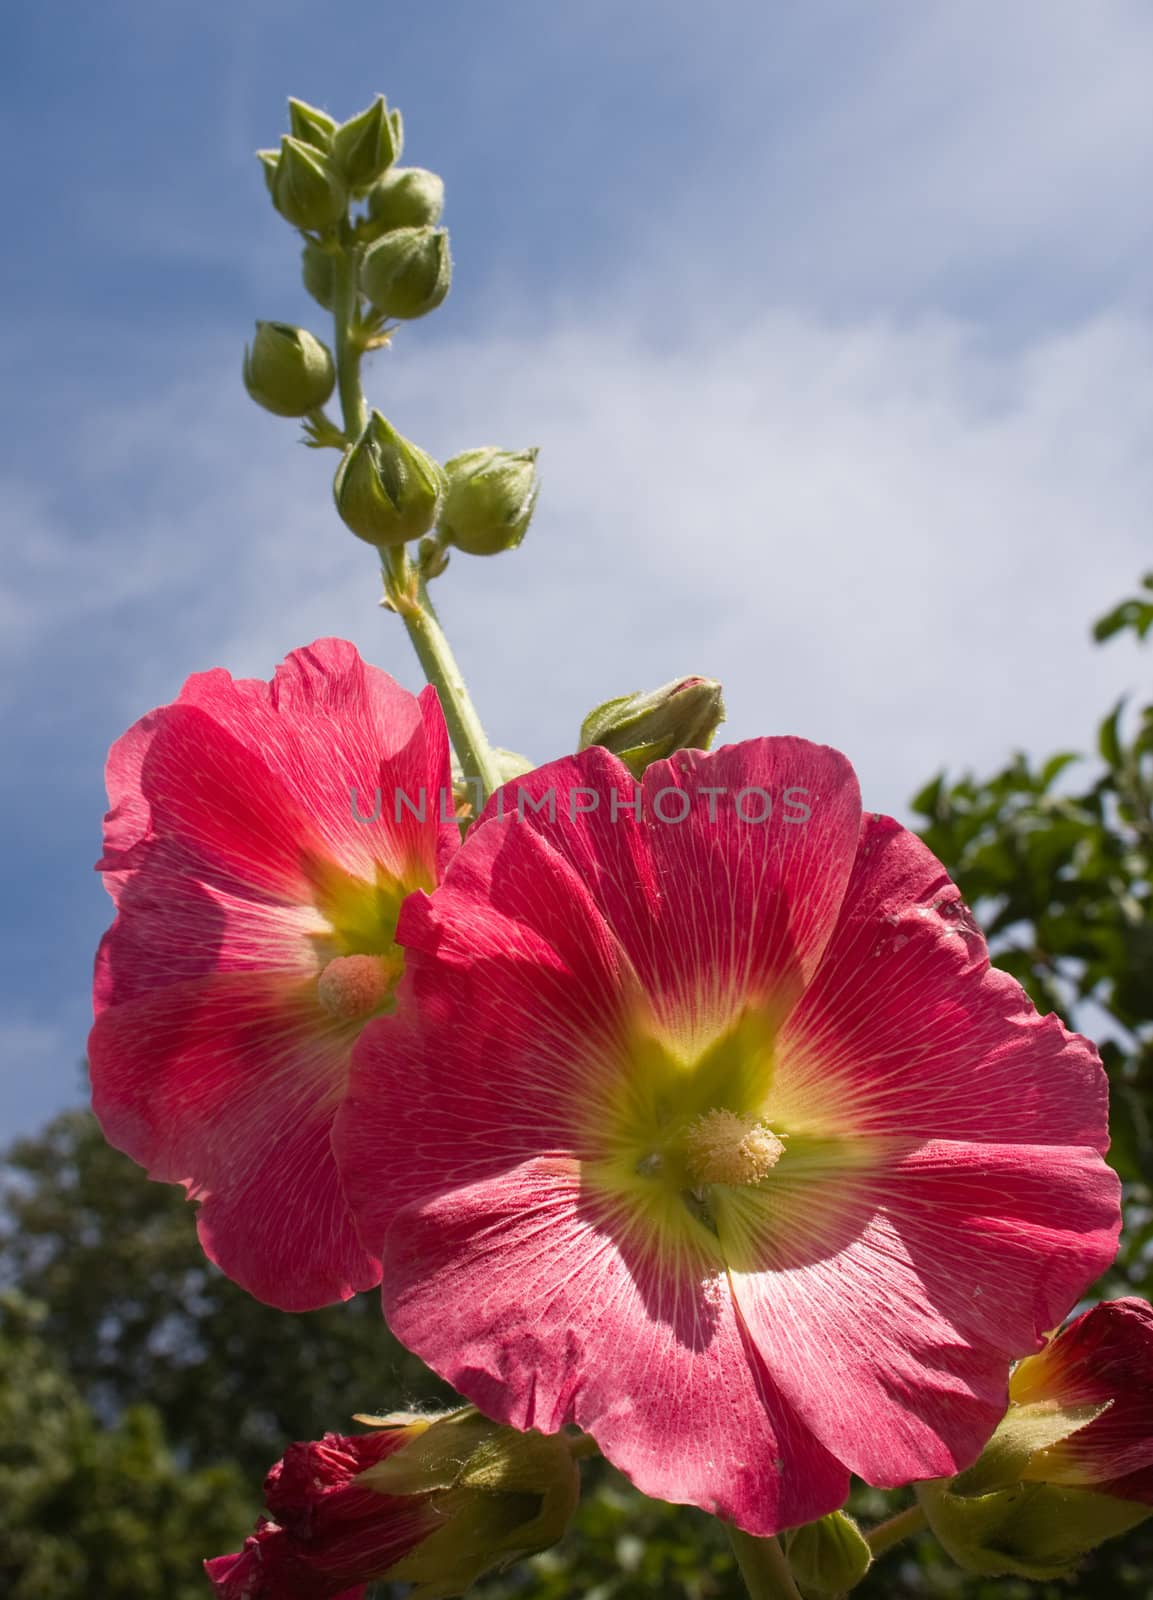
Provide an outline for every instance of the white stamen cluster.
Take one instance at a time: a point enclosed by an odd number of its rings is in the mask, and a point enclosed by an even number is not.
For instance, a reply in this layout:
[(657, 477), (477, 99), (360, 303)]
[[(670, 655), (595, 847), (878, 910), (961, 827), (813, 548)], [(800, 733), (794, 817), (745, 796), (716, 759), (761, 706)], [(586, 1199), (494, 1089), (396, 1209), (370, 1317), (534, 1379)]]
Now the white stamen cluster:
[(695, 1120), (685, 1135), (684, 1146), (691, 1176), (699, 1183), (744, 1186), (755, 1184), (776, 1165), (784, 1151), (784, 1144), (772, 1131), (756, 1120), (724, 1108), (714, 1108)]

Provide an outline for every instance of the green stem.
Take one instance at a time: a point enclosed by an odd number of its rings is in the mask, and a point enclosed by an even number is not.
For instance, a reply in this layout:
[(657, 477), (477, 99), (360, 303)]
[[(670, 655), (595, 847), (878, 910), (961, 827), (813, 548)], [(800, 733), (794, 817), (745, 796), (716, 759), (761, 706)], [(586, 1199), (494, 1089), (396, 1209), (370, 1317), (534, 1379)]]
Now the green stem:
[(800, 1595), (781, 1547), (776, 1538), (756, 1538), (730, 1525), (725, 1525), (728, 1537), (751, 1600), (800, 1600)]
[(427, 681), (437, 688), (449, 735), (466, 779), (473, 780), (479, 787), (477, 810), (502, 781), (495, 757), (448, 642), (422, 580), (414, 580), (413, 570), (402, 548), (391, 552), (385, 566), (386, 592), (404, 622)]
[(920, 1505), (914, 1504), (868, 1531), (865, 1537), (875, 1559), (906, 1538), (923, 1530), (927, 1525), (926, 1515)]
[(349, 239), (333, 258), (333, 311), (335, 330), (335, 358), (338, 391), (346, 435), (351, 444), (362, 434), (367, 421), (367, 408), (360, 381), (361, 347), (355, 335), (358, 305), (357, 278), (358, 252)]
[[(383, 552), (384, 579), (387, 596), (404, 623), (427, 681), (436, 687), (454, 749), (466, 777), (479, 787), (477, 810), (502, 781), (495, 758), (460, 671), (424, 586), (403, 546)], [(359, 374), (363, 348), (355, 332), (358, 315), (357, 250), (349, 232), (334, 257), (334, 336), (337, 383), (345, 434), (350, 443), (358, 438), (367, 424), (368, 412)]]

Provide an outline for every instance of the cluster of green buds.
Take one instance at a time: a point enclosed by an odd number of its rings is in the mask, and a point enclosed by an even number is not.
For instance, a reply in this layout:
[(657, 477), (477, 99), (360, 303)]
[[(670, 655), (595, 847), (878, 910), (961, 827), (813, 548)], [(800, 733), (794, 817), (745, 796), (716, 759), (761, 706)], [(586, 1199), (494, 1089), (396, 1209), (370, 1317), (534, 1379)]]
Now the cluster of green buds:
[[(310, 331), (281, 322), (260, 322), (244, 361), (244, 381), (252, 398), (276, 415), (303, 418), (307, 445), (339, 448), (343, 455), (333, 483), (337, 511), (353, 533), (386, 555), (421, 540), (416, 571), (426, 580), (445, 570), (451, 548), (473, 555), (493, 555), (520, 544), (531, 520), (538, 493), (535, 449), (508, 451), (490, 447), (466, 451), (442, 467), (376, 410), (367, 412), (359, 393), (359, 362), (368, 351), (388, 345), (396, 324), (422, 318), (445, 302), (453, 271), (447, 231), (439, 226), (444, 206), (444, 181), (426, 168), (399, 166), (404, 134), (401, 115), (381, 97), (345, 123), (298, 99), (289, 100), (290, 129), (277, 148), (257, 151), (274, 207), (303, 236), (302, 279), (308, 294), (333, 316), (335, 355)], [(344, 416), (341, 424), (325, 415), (323, 408), (337, 387)]]

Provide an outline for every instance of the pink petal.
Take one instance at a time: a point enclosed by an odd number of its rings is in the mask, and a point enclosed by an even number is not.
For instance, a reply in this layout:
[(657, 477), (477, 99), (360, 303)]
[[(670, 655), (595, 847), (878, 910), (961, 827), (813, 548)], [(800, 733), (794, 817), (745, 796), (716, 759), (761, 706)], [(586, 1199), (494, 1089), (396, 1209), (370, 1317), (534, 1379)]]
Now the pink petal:
[(95, 1110), (109, 1143), (126, 1152), (156, 1179), (181, 1183), (200, 1204), (197, 1227), (207, 1256), (257, 1298), (286, 1310), (311, 1310), (377, 1284), (379, 1264), (360, 1244), (347, 1208), (330, 1146), (330, 1129), (345, 1085), (354, 1029), (333, 1022), (298, 981), (249, 973), (222, 973), (161, 988), (150, 995), (103, 1010), (89, 1037)]
[(1119, 1225), (1117, 1179), (1093, 1150), (943, 1142), (891, 1147), (879, 1167), (856, 1175), (815, 1162), (792, 1179), (783, 1161), (764, 1193), (734, 1198), (717, 1217), (721, 1243), (733, 1272), (733, 1292), (752, 1339), (779, 1387), (814, 1434), (854, 1472), (882, 1487), (953, 1473), (972, 1462), (1006, 1407), (1009, 1359), (1038, 1348), (1044, 1330), (1056, 1323), (1114, 1256)]
[[(448, 785), (447, 745), (436, 700), (428, 694), (419, 702), (384, 673), (364, 663), (352, 646), (340, 640), (323, 640), (289, 655), (271, 684), (233, 680), (221, 668), (189, 678), (178, 701), (143, 718), (113, 748), (108, 764), (109, 810), (103, 868), (115, 871), (139, 865), (140, 845), (157, 837), (187, 865), (191, 860), (246, 885), (292, 899), (305, 897), (328, 862), (372, 883), (380, 871), (412, 883), (435, 881), (437, 854), (455, 846), (455, 825), (440, 818), (439, 790)], [(368, 823), (353, 815), (353, 788), (360, 817), (371, 817), (377, 789), (381, 790), (380, 817)], [(415, 814), (424, 795), (424, 820)]]
[(807, 1521), (843, 1504), (848, 1492), (848, 1474), (812, 1437), (781, 1398), (743, 1334), (725, 1278), (709, 1274), (703, 1262), (680, 1261), (680, 1272), (661, 1266), (623, 1224), (583, 1196), (577, 1164), (544, 1158), (400, 1211), (387, 1234), (384, 1312), (396, 1335), (489, 1416), (517, 1427), (554, 1431), (571, 1422), (594, 1435), (603, 1452), (647, 1494), (696, 1505), (757, 1535)]
[[(348, 1093), (334, 1136), (346, 1187), (364, 1238), (376, 1249), (395, 1210), (409, 1199), (490, 1175), (546, 1150), (564, 1154), (579, 1146), (597, 1094), (616, 1085), (629, 996), (635, 992), (631, 971), (595, 905), (566, 862), (528, 826), (514, 821), (478, 830), (452, 864), (436, 896), (413, 895), (402, 910), (400, 935), (406, 946), (406, 974), (397, 995), (396, 1014), (368, 1024), (355, 1051)], [(408, 1158), (412, 1146), (420, 1147), (421, 1163)]]
[(97, 1014), (107, 1006), (147, 997), (157, 989), (222, 972), (278, 973), (303, 978), (316, 976), (330, 926), (313, 906), (287, 903), (229, 883), (206, 881), (176, 868), (170, 852), (166, 861), (153, 856), (146, 870), (116, 874), (115, 895), (120, 913), (100, 944), (95, 966), (94, 1005)]
[(989, 967), (986, 943), (940, 863), (914, 835), (889, 818), (869, 817), (862, 828), (860, 848), (836, 929), (812, 983), (781, 1030), (771, 1109), (787, 1126), (819, 1125), (857, 1139), (869, 1134), (1030, 1144), (1075, 1144), (1107, 1149), (1107, 1080), (1093, 1045), (1063, 1028), (1056, 1016), (1039, 1017), (1016, 980)]
[[(549, 765), (507, 786), (487, 807), (481, 823), (519, 809), (528, 823), (571, 861), (626, 951), (658, 1013), (682, 1039), (704, 1038), (723, 1028), (748, 1005), (758, 1003), (783, 1016), (815, 969), (833, 929), (855, 857), (860, 820), (859, 791), (850, 765), (838, 752), (794, 738), (753, 740), (708, 754), (688, 749), (650, 767), (643, 778), (640, 821), (629, 807), (637, 785), (624, 765), (600, 748)], [(534, 810), (552, 790), (556, 815)]]

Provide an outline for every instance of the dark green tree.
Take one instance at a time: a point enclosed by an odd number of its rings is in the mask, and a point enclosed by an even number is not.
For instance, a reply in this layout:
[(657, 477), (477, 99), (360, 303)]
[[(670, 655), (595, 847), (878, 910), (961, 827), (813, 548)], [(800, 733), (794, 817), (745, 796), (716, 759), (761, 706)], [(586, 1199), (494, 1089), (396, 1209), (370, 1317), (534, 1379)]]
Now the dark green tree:
[(11, 1146), (0, 1174), (0, 1282), (18, 1286), (46, 1308), (41, 1337), (62, 1356), (72, 1380), (100, 1416), (114, 1418), (143, 1397), (163, 1415), (170, 1440), (193, 1464), (238, 1461), (256, 1493), (264, 1473), (288, 1441), (350, 1426), (350, 1414), (439, 1399), (449, 1392), (386, 1330), (375, 1293), (313, 1313), (287, 1315), (257, 1302), (206, 1262), (196, 1238), (193, 1211), (177, 1187), (149, 1182), (134, 1164), (106, 1144), (91, 1113), (76, 1110), (55, 1118), (40, 1134)]
[(11, 1600), (54, 1600), (58, 1597), (100, 1596), (100, 1600), (204, 1600), (205, 1584), (198, 1562), (205, 1549), (227, 1548), (242, 1536), (252, 1517), (253, 1488), (235, 1462), (195, 1470), (182, 1463), (167, 1444), (161, 1416), (153, 1406), (139, 1403), (126, 1407), (111, 1426), (102, 1423), (65, 1370), (59, 1354), (44, 1338), (45, 1309), (11, 1291), (0, 1297), (0, 1591)]

